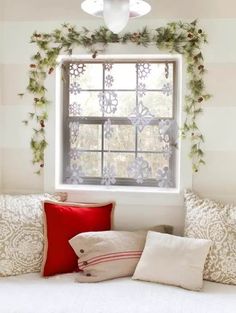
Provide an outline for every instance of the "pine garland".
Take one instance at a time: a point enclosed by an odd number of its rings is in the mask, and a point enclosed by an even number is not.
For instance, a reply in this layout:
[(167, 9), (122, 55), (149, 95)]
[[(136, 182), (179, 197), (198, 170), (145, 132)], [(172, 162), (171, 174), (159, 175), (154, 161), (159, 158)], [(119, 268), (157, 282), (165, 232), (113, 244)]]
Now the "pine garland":
[[(32, 61), (29, 72), (29, 82), (27, 88), (27, 92), (33, 95), (33, 112), (29, 112), (28, 118), (22, 122), (28, 126), (30, 120), (34, 122), (33, 134), (31, 140), (31, 147), (33, 155), (33, 163), (39, 166), (37, 173), (40, 174), (44, 166), (44, 154), (47, 144), (45, 133), (45, 128), (48, 118), (47, 109), (50, 102), (47, 96), (47, 91), (45, 87), (45, 80), (53, 72), (57, 65), (57, 58), (62, 53), (72, 54), (74, 47), (81, 47), (88, 48), (94, 59), (100, 50), (105, 51), (106, 46), (112, 43), (118, 43), (125, 44), (130, 42), (139, 46), (147, 47), (151, 44), (155, 44), (157, 48), (165, 51), (169, 53), (178, 53), (184, 56), (187, 66), (187, 88), (188, 92), (185, 98), (184, 109), (186, 116), (182, 129), (182, 135), (184, 138), (189, 137), (191, 140), (191, 150), (189, 155), (192, 159), (193, 169), (197, 173), (201, 164), (204, 164), (204, 153), (202, 149), (202, 145), (204, 138), (197, 125), (197, 117), (202, 111), (202, 104), (211, 97), (205, 90), (204, 78), (205, 70), (203, 55), (201, 51), (202, 45), (207, 43), (207, 37), (205, 32), (197, 26), (197, 20), (191, 23), (175, 22), (168, 23), (165, 27), (160, 27), (154, 30), (150, 30), (145, 26), (142, 31), (131, 33), (129, 32), (122, 35), (118, 35), (113, 33), (103, 26), (92, 32), (85, 28), (79, 31), (75, 27), (68, 24), (64, 24), (50, 33), (42, 33), (34, 32), (31, 38), (31, 43), (37, 46), (37, 51), (32, 57)], [(98, 50), (98, 45), (103, 47)], [(18, 94), (22, 97), (25, 94)]]

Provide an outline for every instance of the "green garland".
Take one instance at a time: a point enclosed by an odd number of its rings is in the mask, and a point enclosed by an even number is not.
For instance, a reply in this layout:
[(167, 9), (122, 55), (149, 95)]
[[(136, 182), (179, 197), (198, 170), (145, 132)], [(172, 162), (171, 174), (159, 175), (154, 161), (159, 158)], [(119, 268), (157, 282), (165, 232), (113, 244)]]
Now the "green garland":
[[(185, 102), (184, 109), (186, 116), (182, 129), (183, 138), (190, 137), (191, 141), (191, 146), (190, 157), (192, 158), (193, 170), (197, 172), (201, 164), (204, 164), (204, 153), (201, 147), (204, 140), (203, 136), (197, 125), (196, 118), (202, 111), (202, 106), (203, 102), (209, 99), (210, 95), (205, 91), (204, 76), (205, 70), (203, 56), (201, 50), (202, 45), (207, 43), (207, 37), (204, 31), (197, 26), (197, 20), (191, 23), (175, 22), (168, 23), (165, 27), (160, 27), (154, 30), (149, 30), (146, 26), (142, 31), (120, 35), (114, 34), (106, 28), (102, 27), (92, 32), (85, 28), (79, 31), (75, 27), (68, 24), (64, 24), (50, 33), (40, 33), (36, 32), (32, 35), (31, 42), (36, 45), (37, 51), (32, 57), (32, 63), (30, 64), (29, 79), (27, 91), (34, 96), (33, 105), (34, 109), (23, 122), (28, 126), (29, 120), (34, 121), (36, 125), (33, 129), (33, 134), (31, 140), (31, 147), (33, 155), (33, 163), (39, 166), (38, 172), (39, 175), (44, 166), (44, 152), (47, 146), (45, 134), (45, 126), (48, 119), (47, 109), (50, 102), (47, 96), (47, 91), (45, 85), (45, 80), (53, 72), (57, 65), (57, 57), (62, 53), (72, 54), (74, 48), (78, 46), (88, 48), (94, 59), (99, 51), (96, 47), (97, 44), (102, 44), (102, 51), (104, 51), (106, 46), (110, 43), (116, 43), (125, 44), (130, 42), (140, 46), (148, 47), (151, 44), (155, 44), (157, 48), (165, 51), (169, 53), (178, 53), (183, 55), (187, 64), (187, 94), (185, 97)], [(25, 94), (18, 94), (22, 96)]]

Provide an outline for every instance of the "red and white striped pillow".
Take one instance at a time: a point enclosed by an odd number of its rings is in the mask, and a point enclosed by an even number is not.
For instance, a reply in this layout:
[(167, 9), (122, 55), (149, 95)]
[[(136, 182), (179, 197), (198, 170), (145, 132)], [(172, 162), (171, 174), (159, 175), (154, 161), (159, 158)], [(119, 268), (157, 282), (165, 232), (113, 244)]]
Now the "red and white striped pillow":
[[(132, 276), (142, 253), (145, 243), (147, 231), (103, 231), (101, 232), (90, 232), (82, 233), (72, 238), (69, 242), (72, 247), (79, 258), (78, 263), (79, 269), (81, 270), (78, 274), (78, 282), (96, 282), (121, 277)], [(155, 230), (161, 232), (171, 232), (172, 228), (163, 225), (155, 227)]]

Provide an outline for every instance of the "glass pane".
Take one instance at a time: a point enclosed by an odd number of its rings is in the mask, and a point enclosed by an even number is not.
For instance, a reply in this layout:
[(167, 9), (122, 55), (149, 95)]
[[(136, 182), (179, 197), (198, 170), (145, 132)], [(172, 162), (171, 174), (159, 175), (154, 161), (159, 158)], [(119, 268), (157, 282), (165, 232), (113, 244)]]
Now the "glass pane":
[(151, 171), (151, 177), (149, 178), (154, 178), (154, 180), (157, 176), (157, 170), (160, 168), (164, 168), (165, 166), (169, 166), (169, 161), (167, 160), (163, 154), (155, 153), (138, 153), (138, 156), (142, 156), (149, 164), (150, 165), (152, 170)]
[(102, 131), (101, 129), (101, 125), (95, 124), (77, 124), (79, 125), (79, 129), (77, 134), (78, 135), (74, 137), (74, 140), (71, 140), (71, 148), (74, 149), (94, 150), (98, 150), (101, 149), (101, 135)]
[(70, 106), (72, 106), (75, 102), (77, 105), (77, 109), (79, 105), (80, 111), (80, 116), (102, 116), (102, 113), (101, 108), (99, 104), (99, 97), (98, 99), (99, 92), (84, 91), (80, 91), (80, 93), (75, 95), (74, 94), (70, 94)]
[(74, 63), (70, 64), (70, 83), (75, 83), (79, 84), (80, 89), (102, 89), (103, 83), (103, 65), (101, 64), (88, 64), (90, 63), (84, 64), (77, 63)]
[(111, 125), (112, 133), (110, 140), (106, 138), (106, 132), (104, 135), (105, 149), (108, 150), (127, 150), (125, 151), (134, 150), (135, 148), (135, 128), (131, 125)]
[(165, 142), (161, 141), (159, 130), (159, 127), (156, 125), (146, 126), (143, 130), (143, 131), (138, 133), (138, 150), (141, 151), (159, 151), (163, 149), (166, 144)]
[(147, 92), (145, 96), (142, 99), (144, 106), (148, 107), (150, 111), (156, 118), (163, 117), (171, 118), (173, 113), (173, 96), (171, 95), (168, 96), (162, 93), (163, 92)]
[[(108, 95), (107, 99), (109, 100), (104, 103), (104, 107), (107, 108), (105, 114), (103, 115), (107, 116), (122, 117), (126, 117), (131, 114), (131, 113), (134, 109), (136, 105), (136, 93), (134, 92), (118, 92), (120, 91), (112, 93), (110, 97)], [(115, 110), (112, 114), (111, 112), (111, 108)]]
[(85, 177), (101, 177), (101, 153), (99, 152), (82, 152), (78, 162), (79, 167), (80, 165), (81, 167)]
[(110, 164), (114, 166), (115, 168), (116, 177), (123, 178), (128, 178), (127, 169), (129, 165), (134, 159), (134, 154), (132, 153), (104, 153), (104, 166), (107, 166), (107, 164)]
[(136, 89), (136, 64), (131, 64), (133, 63), (126, 64), (123, 63), (119, 64), (112, 64), (111, 68), (105, 66), (105, 89)]
[[(158, 90), (163, 89), (163, 86), (168, 83), (173, 86), (173, 65), (172, 63), (168, 63), (168, 70), (165, 63), (154, 64), (149, 63), (148, 66), (150, 67), (140, 67), (141, 72), (139, 76), (139, 84), (142, 83), (144, 84), (146, 89), (156, 89)], [(168, 74), (168, 77), (165, 76)]]

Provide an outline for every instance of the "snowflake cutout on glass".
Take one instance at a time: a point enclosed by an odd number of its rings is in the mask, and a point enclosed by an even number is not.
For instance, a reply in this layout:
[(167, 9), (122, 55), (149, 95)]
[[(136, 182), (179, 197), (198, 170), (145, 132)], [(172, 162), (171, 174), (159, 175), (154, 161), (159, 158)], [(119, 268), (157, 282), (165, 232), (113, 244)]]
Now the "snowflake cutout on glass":
[(167, 62), (165, 65), (165, 78), (168, 79), (169, 77), (169, 65)]
[(79, 94), (81, 90), (80, 86), (81, 85), (75, 82), (74, 82), (70, 84), (70, 89), (69, 87), (70, 94), (77, 95)]
[(114, 80), (113, 76), (109, 75), (108, 74), (105, 78), (105, 86), (109, 88), (112, 87)]
[(164, 95), (168, 96), (172, 95), (173, 91), (171, 85), (168, 83), (167, 83), (163, 85), (162, 92)]
[(111, 124), (111, 120), (109, 118), (106, 122), (105, 120), (104, 127), (104, 134), (105, 138), (109, 140), (110, 138), (111, 140), (114, 130)]
[(86, 67), (86, 65), (84, 64), (77, 64), (73, 63), (71, 64), (70, 65), (70, 70), (69, 68), (70, 76), (74, 78), (75, 78), (79, 77), (84, 74)]
[(141, 64), (137, 64), (138, 72), (138, 78), (141, 79), (146, 79), (149, 74), (150, 74), (151, 70), (151, 65), (148, 63), (139, 63)]
[(77, 116), (81, 114), (81, 105), (76, 102), (72, 102), (74, 103), (69, 104), (69, 115), (72, 116)]
[(163, 188), (168, 188), (173, 187), (173, 183), (171, 179), (171, 173), (169, 168), (167, 167), (169, 166), (164, 166), (164, 167), (157, 170), (157, 174), (156, 178), (158, 182), (158, 187)]
[(118, 102), (117, 95), (114, 91), (108, 91), (104, 92), (100, 92), (98, 96), (99, 100), (99, 104), (101, 108), (102, 113), (105, 114), (105, 113), (108, 114), (114, 113), (113, 114), (117, 111)]
[(151, 168), (148, 162), (141, 157), (138, 157), (129, 165), (128, 170), (128, 174), (131, 178), (135, 179), (138, 184), (142, 184), (144, 180), (145, 179), (149, 178), (151, 174)]
[(162, 143), (162, 141), (166, 142), (169, 142), (169, 133), (168, 135), (169, 131), (170, 127), (171, 127), (172, 121), (168, 119), (162, 119), (161, 121), (160, 119), (159, 126), (159, 133), (160, 137), (159, 138)]
[(146, 89), (145, 91), (146, 88), (146, 85), (143, 83), (139, 83), (138, 88), (138, 93), (139, 97), (141, 97), (145, 96), (146, 92), (145, 93)]
[(75, 161), (79, 159), (81, 155), (81, 152), (79, 150), (75, 149), (71, 149), (71, 152), (70, 150), (69, 155), (70, 159)]
[(78, 165), (75, 163), (73, 164), (72, 165), (70, 170), (69, 168), (69, 173), (70, 177), (67, 180), (68, 183), (71, 184), (81, 184), (83, 181), (83, 177), (85, 176), (83, 170), (82, 172), (82, 167)]
[(172, 152), (172, 147), (168, 144), (164, 145), (162, 148), (163, 156), (165, 160), (169, 160), (171, 156), (173, 151)]
[(116, 182), (115, 175), (116, 177), (115, 167), (112, 165), (108, 164), (108, 165), (104, 167), (103, 172), (103, 174), (101, 184), (106, 185), (108, 186), (113, 184), (113, 186)]
[(79, 135), (79, 122), (71, 122), (69, 123), (70, 133), (70, 141), (73, 145), (76, 142), (77, 138)]
[(107, 71), (111, 71), (113, 66), (111, 63), (105, 63), (104, 65), (104, 69)]
[(141, 132), (150, 122), (154, 117), (146, 106), (144, 106), (142, 101), (141, 100), (138, 104), (138, 105), (134, 110), (128, 117), (132, 124), (136, 126), (139, 132)]

